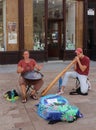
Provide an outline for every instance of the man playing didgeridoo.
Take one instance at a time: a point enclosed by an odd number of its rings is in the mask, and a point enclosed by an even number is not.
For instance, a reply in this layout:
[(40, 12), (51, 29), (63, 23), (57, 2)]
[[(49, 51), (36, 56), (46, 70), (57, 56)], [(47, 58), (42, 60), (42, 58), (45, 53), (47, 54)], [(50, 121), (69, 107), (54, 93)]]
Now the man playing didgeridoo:
[[(66, 72), (63, 79), (62, 84), (62, 86), (60, 92), (57, 94), (63, 94), (64, 92), (64, 90), (67, 84), (69, 77), (75, 78), (79, 78), (78, 79), (80, 82), (80, 88), (79, 88), (75, 91), (76, 93), (74, 94), (78, 93), (76, 94), (84, 95), (88, 95), (88, 87), (89, 87), (87, 82), (86, 82), (88, 77), (90, 64), (90, 60), (89, 57), (85, 56), (83, 53), (83, 52), (82, 48), (77, 48), (75, 52), (76, 54), (76, 58), (75, 56), (76, 61), (74, 63), (74, 71), (70, 72)], [(72, 94), (71, 92), (70, 94)]]

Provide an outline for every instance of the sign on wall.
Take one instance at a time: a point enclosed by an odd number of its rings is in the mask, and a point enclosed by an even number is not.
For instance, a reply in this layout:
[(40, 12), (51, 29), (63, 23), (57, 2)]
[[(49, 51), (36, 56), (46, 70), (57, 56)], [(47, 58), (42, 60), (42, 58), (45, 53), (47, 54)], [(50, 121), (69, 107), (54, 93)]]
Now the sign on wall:
[(17, 44), (17, 31), (16, 22), (8, 22), (8, 44)]
[(91, 16), (94, 16), (95, 14), (95, 10), (90, 8), (90, 9), (87, 10), (87, 14)]

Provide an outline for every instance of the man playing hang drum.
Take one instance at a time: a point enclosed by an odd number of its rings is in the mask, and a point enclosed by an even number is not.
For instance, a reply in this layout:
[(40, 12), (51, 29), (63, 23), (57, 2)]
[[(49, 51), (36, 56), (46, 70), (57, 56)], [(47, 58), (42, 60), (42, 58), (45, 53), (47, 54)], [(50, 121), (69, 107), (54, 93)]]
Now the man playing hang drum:
[[(29, 72), (34, 70), (35, 68), (38, 72), (39, 71), (42, 69), (42, 66), (37, 64), (35, 60), (30, 58), (29, 57), (29, 51), (25, 50), (23, 53), (23, 59), (19, 61), (17, 68), (17, 73), (20, 73), (19, 82), (20, 88), (21, 86), (22, 96), (22, 103), (26, 103), (27, 102), (27, 98), (26, 91), (27, 85), (30, 83), (22, 76), (27, 72)], [(31, 84), (34, 85), (34, 90), (30, 93), (30, 97), (36, 100), (37, 99), (38, 99), (36, 95), (36, 92), (40, 89), (43, 84), (43, 80), (41, 78), (40, 80), (30, 81)]]

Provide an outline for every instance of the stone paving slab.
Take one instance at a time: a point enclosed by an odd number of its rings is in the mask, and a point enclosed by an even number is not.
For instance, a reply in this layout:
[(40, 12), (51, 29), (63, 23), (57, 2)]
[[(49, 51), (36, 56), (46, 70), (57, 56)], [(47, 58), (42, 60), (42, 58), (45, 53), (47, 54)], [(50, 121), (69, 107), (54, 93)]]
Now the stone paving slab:
[[(48, 122), (37, 115), (37, 110), (35, 105), (40, 101), (38, 100), (36, 101), (32, 100), (28, 95), (28, 101), (26, 104), (22, 104), (21, 101), (21, 97), (16, 101), (13, 103), (6, 100), (3, 96), (3, 94), (7, 91), (12, 89), (16, 89), (20, 97), (20, 89), (18, 83), (18, 79), (19, 75), (16, 72), (17, 65), (0, 65), (0, 130), (50, 130), (48, 129), (53, 130), (57, 129), (62, 130), (96, 130), (96, 63), (95, 61), (91, 61), (90, 71), (89, 78), (92, 85), (92, 90), (90, 90), (88, 96), (74, 95), (76, 96), (70, 95), (69, 94), (69, 93), (74, 86), (75, 85), (75, 81), (74, 79), (70, 79), (63, 95), (65, 97), (69, 100), (70, 103), (79, 107), (81, 112), (83, 113), (84, 117), (79, 119), (76, 121), (72, 123), (64, 122), (60, 122), (53, 125), (49, 125)], [(57, 61), (55, 62), (43, 62), (44, 66), (41, 72), (44, 74), (44, 84), (40, 91), (39, 92), (39, 97), (41, 92), (48, 84), (50, 84), (55, 77), (72, 61)], [(47, 94), (53, 94), (57, 92), (58, 81), (50, 90)]]

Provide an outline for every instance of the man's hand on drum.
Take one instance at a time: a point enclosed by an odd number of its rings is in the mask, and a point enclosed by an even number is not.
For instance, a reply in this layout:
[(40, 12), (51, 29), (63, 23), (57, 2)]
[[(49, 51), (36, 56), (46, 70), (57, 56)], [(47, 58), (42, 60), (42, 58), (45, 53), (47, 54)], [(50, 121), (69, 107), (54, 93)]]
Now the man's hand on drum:
[(39, 72), (41, 70), (44, 65), (42, 64), (38, 65), (37, 63), (35, 67)]

